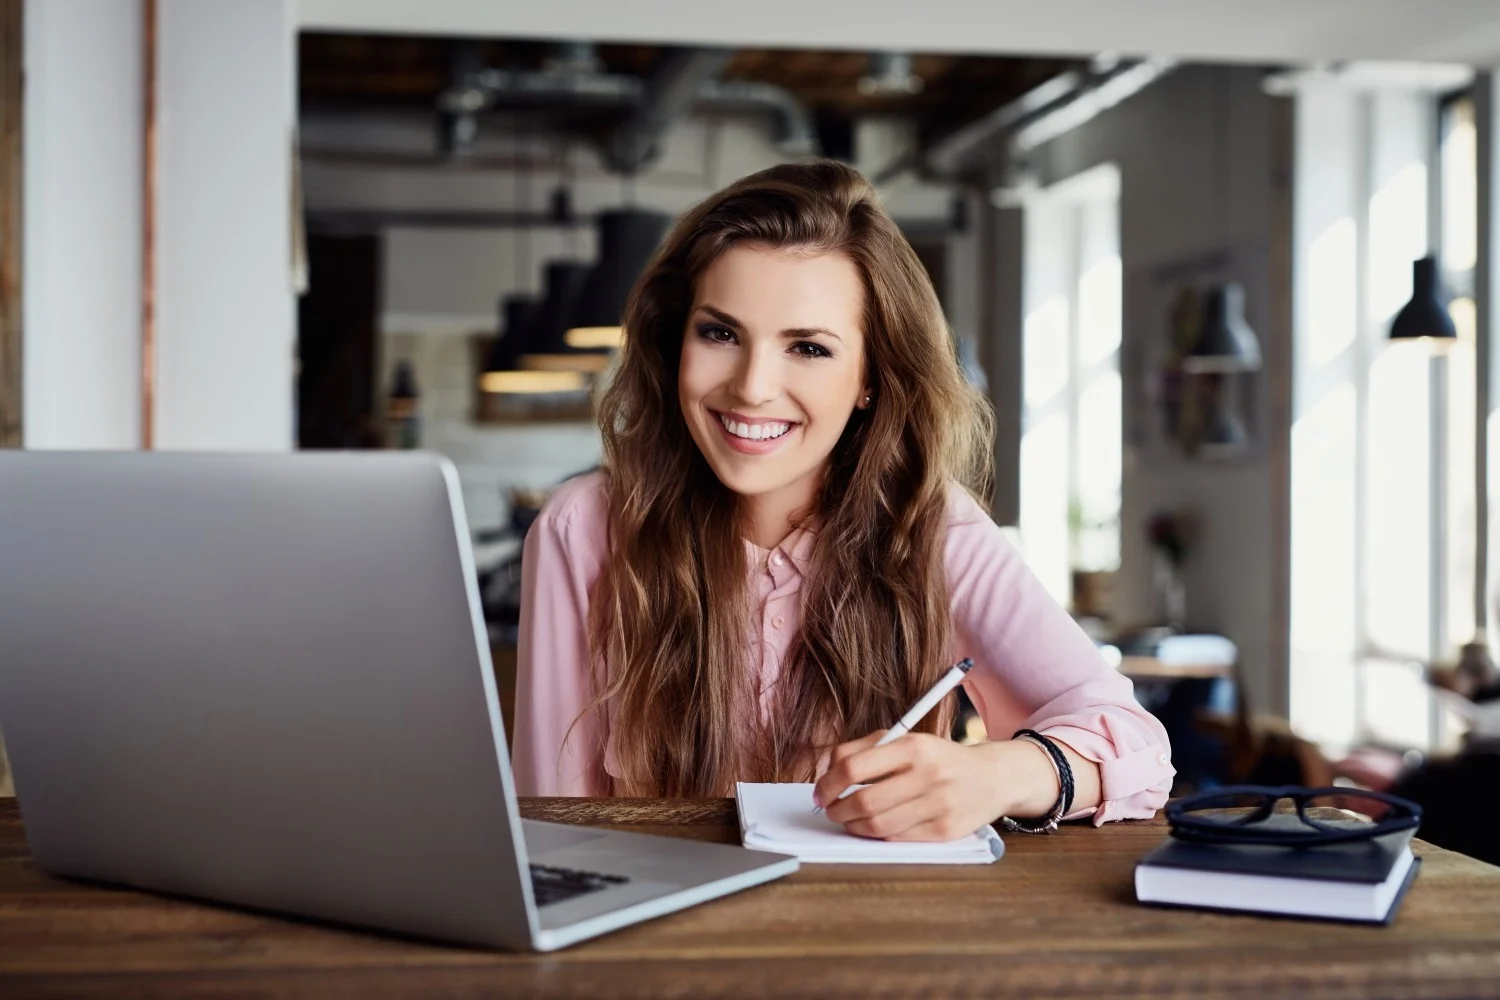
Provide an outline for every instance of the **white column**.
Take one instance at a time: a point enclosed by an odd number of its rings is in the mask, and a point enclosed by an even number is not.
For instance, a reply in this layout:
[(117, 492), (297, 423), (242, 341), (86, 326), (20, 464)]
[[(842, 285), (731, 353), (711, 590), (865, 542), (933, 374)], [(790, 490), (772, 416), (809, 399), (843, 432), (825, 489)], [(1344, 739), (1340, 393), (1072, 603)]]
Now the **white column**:
[(1500, 351), (1496, 350), (1500, 329), (1500, 69), (1478, 75), (1474, 83), (1478, 148), (1478, 254), (1476, 263), (1477, 347), (1476, 359), (1480, 380), (1476, 395), (1481, 412), (1476, 459), (1479, 482), (1485, 485), (1476, 509), (1480, 517), (1476, 542), (1487, 573), (1477, 582), (1482, 593), (1475, 595), (1476, 615), (1492, 634), (1497, 624), (1495, 609), (1496, 562), (1493, 557), (1495, 532), (1490, 529), (1494, 498), (1500, 491), (1500, 423), (1496, 416), (1500, 403)]
[(1365, 213), (1366, 137), (1362, 98), (1352, 93), (1325, 88), (1297, 95), (1293, 189), (1293, 423), (1291, 433), (1290, 720), (1298, 733), (1313, 739), (1347, 741), (1355, 732), (1355, 660), (1359, 635), (1356, 601), (1360, 509), (1358, 447), (1361, 367), (1365, 362), (1360, 333), (1361, 276), (1360, 243)]
[(143, 74), (141, 5), (119, 0), (27, 0), (24, 10), (23, 205), (24, 446), (31, 448), (135, 448), (140, 440), (141, 223)]
[(293, 447), (295, 304), (291, 274), (291, 170), (294, 120), (295, 28), (287, 0), (160, 0), (158, 46), (158, 368), (156, 443), (159, 448), (281, 450)]

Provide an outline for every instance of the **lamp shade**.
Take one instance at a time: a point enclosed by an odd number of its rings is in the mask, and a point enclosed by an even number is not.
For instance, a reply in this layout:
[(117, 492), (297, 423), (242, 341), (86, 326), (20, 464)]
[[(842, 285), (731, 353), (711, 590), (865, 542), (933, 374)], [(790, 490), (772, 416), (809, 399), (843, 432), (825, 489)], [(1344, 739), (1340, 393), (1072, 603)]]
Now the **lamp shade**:
[(1433, 256), (1428, 256), (1415, 261), (1413, 267), (1413, 296), (1397, 314), (1391, 326), (1390, 337), (1391, 341), (1405, 341), (1428, 339), (1451, 341), (1457, 339), (1455, 325), (1443, 301), (1437, 273), (1437, 261)]
[(660, 244), (671, 222), (671, 216), (665, 213), (630, 208), (605, 211), (598, 216), (599, 259), (584, 285), (566, 337), (567, 342), (575, 346), (611, 346), (618, 343), (620, 327), (630, 291)]
[(578, 309), (585, 284), (594, 269), (589, 264), (570, 260), (555, 260), (547, 263), (544, 270), (544, 297), (534, 316), (528, 333), (526, 353), (541, 354), (555, 354), (569, 352), (564, 336), (573, 324), (572, 319)]
[(1209, 449), (1235, 450), (1243, 448), (1248, 444), (1248, 434), (1241, 418), (1222, 401), (1214, 410), (1204, 429), (1202, 440), (1202, 445)]
[(1192, 373), (1228, 373), (1260, 370), (1262, 358), (1258, 339), (1244, 317), (1244, 291), (1238, 283), (1229, 282), (1211, 287), (1205, 297), (1202, 325), (1196, 342), (1183, 360), (1183, 370)]
[(540, 346), (537, 318), (542, 306), (536, 299), (523, 295), (507, 295), (501, 301), (502, 331), (495, 341), (486, 360), (485, 370), (478, 379), (481, 392), (514, 396), (529, 396), (576, 392), (588, 388), (587, 376), (578, 371), (537, 371), (519, 370), (532, 347)]
[(485, 370), (491, 372), (514, 369), (520, 356), (527, 348), (528, 328), (534, 316), (538, 303), (533, 297), (524, 295), (506, 295), (500, 302), (501, 324), (500, 333), (492, 345), (486, 359)]

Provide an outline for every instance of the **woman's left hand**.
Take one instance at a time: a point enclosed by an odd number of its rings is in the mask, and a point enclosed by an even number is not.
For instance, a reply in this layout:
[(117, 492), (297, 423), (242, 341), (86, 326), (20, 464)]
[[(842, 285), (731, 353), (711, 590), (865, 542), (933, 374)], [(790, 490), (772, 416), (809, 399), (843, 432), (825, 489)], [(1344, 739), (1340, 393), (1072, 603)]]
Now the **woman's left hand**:
[[(956, 839), (1015, 811), (1018, 804), (1056, 800), (1058, 779), (1051, 765), (1037, 748), (1013, 741), (964, 745), (931, 734), (910, 733), (882, 747), (875, 746), (882, 731), (834, 748), (828, 770), (815, 785), (815, 800), (825, 807), (828, 817), (855, 835), (898, 841), (942, 841)], [(868, 785), (840, 800), (836, 797), (849, 786)]]

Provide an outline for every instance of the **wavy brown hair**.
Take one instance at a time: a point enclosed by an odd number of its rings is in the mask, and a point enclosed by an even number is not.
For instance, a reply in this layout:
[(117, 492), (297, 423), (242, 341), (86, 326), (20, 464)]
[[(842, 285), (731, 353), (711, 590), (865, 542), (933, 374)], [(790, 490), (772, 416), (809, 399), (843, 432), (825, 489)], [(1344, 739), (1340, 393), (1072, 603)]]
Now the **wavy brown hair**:
[[(965, 381), (932, 284), (911, 248), (862, 175), (835, 161), (783, 164), (744, 178), (695, 207), (680, 219), (635, 286), (623, 321), (627, 334), (616, 375), (598, 402), (609, 488), (609, 554), (592, 592), (589, 631), (599, 705), (612, 704), (617, 795), (728, 795), (736, 780), (809, 780), (823, 750), (890, 724), (945, 670), (953, 632), (943, 563), (949, 492), (955, 482), (985, 500), (990, 491), (992, 417), (985, 399)], [(856, 265), (864, 287), (865, 364), (875, 406), (855, 411), (835, 448), (810, 522), (816, 525), (812, 559), (802, 590), (802, 625), (784, 663), (771, 724), (761, 727), (750, 681), (753, 632), (740, 498), (720, 483), (690, 435), (677, 398), (678, 367), (697, 277), (731, 246), (744, 245), (844, 255)], [(935, 732), (952, 721), (935, 713), (919, 728)]]

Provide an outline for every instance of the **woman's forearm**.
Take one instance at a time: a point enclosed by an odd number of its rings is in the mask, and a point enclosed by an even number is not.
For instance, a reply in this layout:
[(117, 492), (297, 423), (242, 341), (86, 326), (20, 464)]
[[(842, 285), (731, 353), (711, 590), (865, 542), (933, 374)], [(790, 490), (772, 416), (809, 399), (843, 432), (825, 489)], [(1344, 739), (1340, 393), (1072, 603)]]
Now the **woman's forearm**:
[[(1013, 792), (1008, 814), (1017, 817), (1044, 817), (1056, 804), (1060, 791), (1058, 775), (1052, 760), (1045, 750), (1028, 739), (992, 742), (1001, 767), (1005, 769)], [(1071, 766), (1074, 785), (1072, 812), (1095, 809), (1102, 802), (1102, 787), (1099, 764), (1083, 757), (1064, 742), (1053, 739)]]

